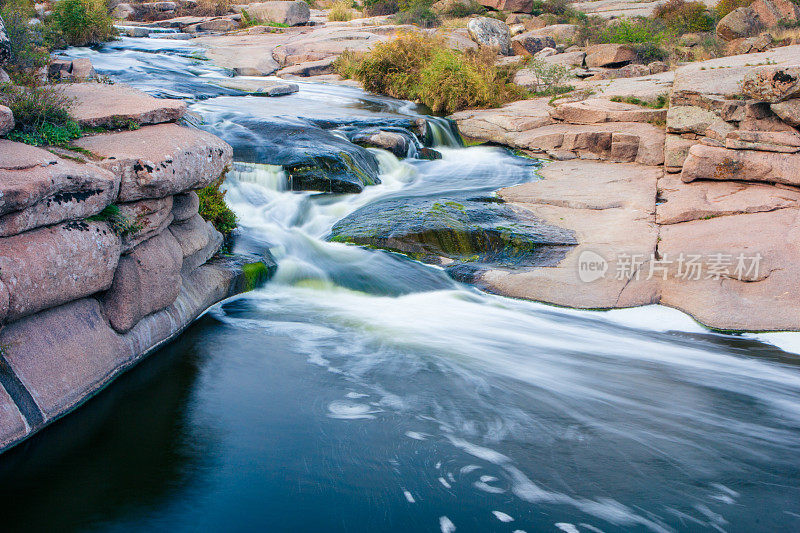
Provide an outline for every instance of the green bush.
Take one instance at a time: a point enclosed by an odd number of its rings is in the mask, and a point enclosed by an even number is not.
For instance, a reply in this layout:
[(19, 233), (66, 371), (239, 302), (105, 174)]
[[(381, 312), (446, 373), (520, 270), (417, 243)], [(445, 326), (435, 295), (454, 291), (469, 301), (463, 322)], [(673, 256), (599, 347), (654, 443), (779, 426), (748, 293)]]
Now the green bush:
[(536, 86), (531, 89), (536, 94), (542, 96), (551, 96), (571, 91), (575, 88), (566, 83), (572, 78), (568, 68), (564, 65), (552, 64), (547, 63), (539, 59), (531, 58), (527, 63), (527, 67), (534, 76)]
[(434, 113), (450, 113), (468, 107), (493, 107), (522, 97), (522, 90), (511, 82), (517, 67), (497, 67), (494, 51), (485, 49), (475, 53), (463, 53), (449, 49), (438, 38), (414, 33), (401, 35), (394, 40), (378, 44), (369, 52), (363, 54), (347, 53), (340, 56), (335, 65), (337, 72), (344, 77), (359, 80), (366, 90), (399, 98), (419, 101), (431, 108)]
[(447, 16), (455, 18), (463, 18), (468, 17), (474, 14), (484, 14), (487, 10), (485, 7), (474, 0), (469, 0), (465, 2), (457, 2), (452, 4), (444, 13)]
[(716, 16), (720, 19), (732, 11), (740, 7), (745, 7), (750, 5), (754, 0), (720, 0), (716, 5), (714, 9)]
[(707, 9), (704, 3), (697, 1), (675, 0), (669, 0), (667, 3), (658, 5), (654, 12), (654, 17), (664, 23), (668, 31), (674, 35), (681, 35), (685, 33), (704, 32), (709, 32), (714, 30), (715, 26), (715, 19)]
[(418, 26), (424, 28), (433, 28), (440, 25), (440, 21), (438, 17), (430, 8), (422, 6), (418, 6), (407, 10), (402, 10), (393, 16), (396, 24), (409, 24)]
[(237, 218), (235, 214), (225, 202), (225, 192), (220, 189), (225, 177), (224, 172), (214, 183), (198, 191), (199, 201), (199, 213), (204, 220), (210, 221), (217, 230), (226, 237), (237, 227)]
[(32, 5), (28, 0), (10, 0), (0, 6), (0, 15), (4, 21), (10, 47), (10, 56), (3, 66), (15, 83), (26, 85), (35, 84), (36, 71), (47, 65), (50, 60), (43, 25), (31, 26), (29, 22), (34, 13)]
[(642, 17), (638, 17), (627, 19), (621, 19), (610, 24), (603, 29), (599, 36), (599, 41), (603, 43), (616, 43), (625, 44), (636, 43), (641, 44), (650, 43), (656, 45), (661, 45), (667, 37), (665, 29), (660, 22)]
[(397, 0), (365, 0), (363, 12), (365, 16), (369, 17), (390, 15), (398, 12), (400, 8)]
[(96, 215), (90, 216), (87, 220), (107, 222), (113, 232), (121, 237), (125, 236), (134, 235), (143, 229), (143, 225), (140, 220), (132, 220), (123, 213), (117, 205), (112, 204), (105, 207), (101, 212)]
[(65, 43), (74, 46), (82, 46), (104, 42), (112, 39), (116, 34), (112, 19), (109, 15), (105, 0), (59, 0), (54, 5), (51, 20), (52, 25), (58, 32)]
[(46, 85), (30, 87), (5, 84), (0, 87), (0, 104), (7, 106), (12, 110), (15, 118), (15, 129), (7, 135), (9, 139), (34, 145), (63, 145), (81, 136), (82, 130), (69, 114), (70, 100), (64, 96), (57, 86)]

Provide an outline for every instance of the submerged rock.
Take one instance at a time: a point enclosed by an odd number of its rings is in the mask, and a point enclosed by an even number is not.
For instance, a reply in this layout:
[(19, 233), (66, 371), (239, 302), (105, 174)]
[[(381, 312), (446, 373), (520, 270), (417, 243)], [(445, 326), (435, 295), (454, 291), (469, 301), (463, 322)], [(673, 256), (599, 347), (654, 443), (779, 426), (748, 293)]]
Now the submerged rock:
[(420, 198), (416, 199), (392, 199), (365, 206), (337, 223), (332, 229), (331, 240), (377, 247), (407, 254), (419, 259), (439, 263), (449, 263), (453, 260), (471, 263), (542, 265), (555, 264), (564, 256), (569, 248), (577, 243), (573, 232), (544, 222), (491, 199)]

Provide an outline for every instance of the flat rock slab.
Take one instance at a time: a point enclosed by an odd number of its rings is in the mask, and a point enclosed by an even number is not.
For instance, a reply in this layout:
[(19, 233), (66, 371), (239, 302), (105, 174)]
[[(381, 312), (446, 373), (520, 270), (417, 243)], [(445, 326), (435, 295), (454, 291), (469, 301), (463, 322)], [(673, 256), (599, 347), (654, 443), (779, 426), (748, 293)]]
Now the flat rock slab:
[(0, 237), (10, 236), (39, 227), (69, 220), (78, 220), (98, 213), (116, 198), (119, 187), (119, 178), (112, 173), (93, 164), (83, 164), (60, 158), (43, 149), (5, 140), (0, 140), (0, 228)]
[(122, 128), (132, 125), (143, 125), (177, 121), (185, 114), (187, 107), (186, 103), (179, 100), (155, 98), (137, 89), (121, 84), (83, 83), (63, 84), (63, 94), (75, 102), (69, 111), (82, 127)]
[(590, 98), (582, 101), (565, 103), (552, 108), (551, 114), (555, 119), (574, 124), (586, 124), (608, 122), (653, 122), (666, 120), (667, 109), (652, 109), (621, 102), (614, 102), (601, 98)]
[(665, 175), (658, 183), (660, 201), (656, 211), (656, 221), (660, 224), (673, 224), (695, 220), (701, 220), (730, 215), (774, 211), (779, 209), (800, 207), (800, 190), (788, 187), (742, 182), (719, 182), (702, 180), (689, 183), (683, 183), (677, 175)]
[(537, 98), (539, 99), (524, 100), (507, 104), (499, 108), (482, 110), (469, 110), (458, 112), (449, 117), (458, 124), (461, 134), (468, 138), (492, 141), (501, 144), (508, 144), (515, 134), (544, 126), (554, 122), (550, 114), (551, 108), (548, 103), (549, 98)]
[(292, 83), (269, 80), (243, 79), (241, 78), (231, 78), (212, 82), (214, 85), (239, 91), (257, 96), (266, 96), (271, 97), (288, 95), (299, 91), (299, 85)]
[[(685, 279), (677, 274), (678, 262), (672, 264), (666, 280), (662, 282), (661, 302), (688, 313), (707, 326), (727, 330), (795, 330), (800, 328), (800, 298), (796, 289), (800, 283), (800, 248), (794, 236), (800, 231), (800, 210), (793, 207), (772, 212), (736, 215), (662, 226), (659, 253), (668, 260), (675, 260), (680, 256), (698, 255), (702, 270), (699, 279)], [(743, 270), (737, 274), (740, 255), (743, 261)]]
[(105, 158), (98, 164), (110, 170), (121, 179), (119, 198), (123, 203), (146, 198), (159, 198), (192, 189), (197, 189), (207, 186), (220, 176), (232, 160), (232, 148), (219, 138), (209, 133), (172, 124), (159, 124), (132, 131), (104, 134), (78, 139), (75, 144)]
[(585, 89), (592, 90), (601, 97), (609, 99), (614, 96), (627, 97), (631, 96), (647, 102), (654, 102), (658, 97), (670, 94), (675, 74), (675, 70), (662, 73), (639, 77), (629, 78), (618, 78), (607, 80), (580, 81), (572, 84), (578, 89)]
[(43, 228), (10, 237), (0, 238), (0, 277), (10, 296), (7, 319), (12, 320), (55, 306), (105, 290), (110, 287), (120, 254), (120, 241), (105, 222), (73, 221)]
[[(593, 161), (566, 161), (549, 163), (540, 172), (543, 180), (500, 190), (498, 195), (511, 205), (526, 209), (536, 218), (574, 231), (578, 244), (556, 265), (527, 269), (495, 269), (482, 274), (478, 282), (488, 290), (508, 296), (541, 301), (577, 308), (604, 308), (625, 307), (649, 304), (658, 301), (658, 284), (643, 278), (635, 280), (635, 271), (617, 271), (625, 257), (649, 257), (655, 252), (658, 232), (654, 219), (656, 183), (662, 173), (661, 169), (631, 164), (616, 164)], [(581, 278), (581, 264), (590, 262), (603, 263), (607, 270), (597, 279)]]
[(800, 154), (746, 150), (733, 150), (701, 144), (696, 144), (690, 148), (681, 173), (682, 181), (689, 182), (700, 179), (705, 179), (725, 181), (750, 181), (785, 184), (790, 185), (800, 185)]

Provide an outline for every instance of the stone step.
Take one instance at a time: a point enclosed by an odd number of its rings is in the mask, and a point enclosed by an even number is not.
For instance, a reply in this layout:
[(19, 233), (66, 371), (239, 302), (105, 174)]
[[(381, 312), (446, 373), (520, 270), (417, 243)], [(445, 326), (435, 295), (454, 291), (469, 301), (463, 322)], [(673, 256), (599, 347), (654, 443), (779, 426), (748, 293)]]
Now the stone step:
[(69, 112), (82, 127), (98, 127), (114, 129), (177, 121), (186, 113), (187, 104), (181, 100), (155, 98), (137, 89), (121, 84), (85, 83), (63, 84), (63, 94), (75, 102)]
[(666, 121), (667, 109), (652, 109), (621, 102), (615, 102), (601, 98), (591, 98), (578, 102), (570, 102), (558, 105), (549, 112), (554, 119), (573, 124), (590, 124), (608, 122), (642, 122), (649, 123)]

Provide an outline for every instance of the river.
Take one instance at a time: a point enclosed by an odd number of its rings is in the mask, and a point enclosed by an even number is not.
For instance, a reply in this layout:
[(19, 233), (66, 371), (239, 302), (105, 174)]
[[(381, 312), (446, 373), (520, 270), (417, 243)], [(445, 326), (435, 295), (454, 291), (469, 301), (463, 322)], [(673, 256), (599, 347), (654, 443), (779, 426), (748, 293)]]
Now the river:
[(237, 134), (242, 123), (291, 124), (310, 119), (355, 124), (420, 116), (414, 104), (366, 94), (353, 87), (301, 82), (298, 94), (277, 98), (244, 96), (208, 83), (225, 73), (197, 58), (197, 50), (187, 42), (125, 38), (100, 50), (76, 49), (71, 54), (91, 57), (98, 72), (160, 96), (186, 97), (203, 127), (233, 142), (238, 161), (227, 182), (227, 198), (240, 219), (237, 251), (271, 251), (280, 267), (265, 287), (217, 305), (181, 336), (72, 415), (0, 459), (0, 506), (3, 530), (118, 531), (529, 531), (799, 531), (800, 525), (800, 343), (796, 334), (732, 335), (707, 331), (682, 313), (657, 306), (607, 312), (576, 311), (486, 294), (449, 276), (445, 270), (392, 253), (327, 241), (332, 225), (356, 209), (375, 202), (457, 194), (485, 196), (500, 187), (535, 179), (538, 163), (492, 147), (460, 147), (443, 126), (435, 131), (442, 160), (399, 160), (387, 152), (375, 149), (382, 183), (355, 195), (289, 191), (281, 167), (257, 162), (268, 150), (269, 127), (248, 140)]

